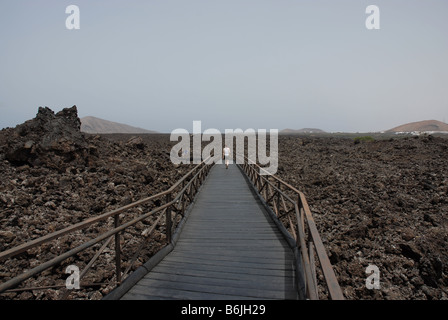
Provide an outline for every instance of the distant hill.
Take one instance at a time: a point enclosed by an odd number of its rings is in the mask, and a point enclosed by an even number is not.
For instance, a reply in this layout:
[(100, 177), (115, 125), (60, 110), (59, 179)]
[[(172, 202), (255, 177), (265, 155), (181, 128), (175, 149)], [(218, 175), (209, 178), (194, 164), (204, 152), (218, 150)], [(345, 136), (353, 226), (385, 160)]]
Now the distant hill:
[(279, 132), (285, 134), (298, 133), (324, 133), (326, 132), (320, 129), (314, 128), (303, 128), (301, 129), (284, 129)]
[(153, 131), (131, 126), (124, 124), (110, 121), (90, 116), (80, 118), (81, 122), (81, 131), (88, 133), (156, 133), (156, 131)]
[(426, 121), (421, 121), (404, 124), (400, 126), (399, 126), (386, 131), (389, 132), (414, 132), (435, 131), (447, 131), (448, 133), (448, 124), (445, 123), (440, 121), (434, 120), (424, 120)]

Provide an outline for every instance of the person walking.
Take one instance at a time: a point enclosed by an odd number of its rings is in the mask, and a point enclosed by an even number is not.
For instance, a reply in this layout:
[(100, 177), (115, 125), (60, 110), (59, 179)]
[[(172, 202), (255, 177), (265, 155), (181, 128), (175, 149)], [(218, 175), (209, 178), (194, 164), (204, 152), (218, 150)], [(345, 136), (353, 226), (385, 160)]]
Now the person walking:
[(225, 160), (226, 169), (228, 169), (230, 154), (230, 149), (226, 144), (223, 150), (223, 157)]

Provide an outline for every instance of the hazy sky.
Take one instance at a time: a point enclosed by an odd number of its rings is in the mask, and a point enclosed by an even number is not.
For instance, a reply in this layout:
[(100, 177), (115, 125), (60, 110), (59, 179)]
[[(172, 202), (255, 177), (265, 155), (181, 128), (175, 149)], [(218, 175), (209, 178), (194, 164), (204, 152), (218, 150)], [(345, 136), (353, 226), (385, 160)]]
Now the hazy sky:
[[(192, 120), (202, 120), (202, 129), (275, 129), (313, 127), (329, 131), (363, 132), (384, 130), (407, 122), (432, 119), (448, 122), (448, 0), (335, 1), (303, 0), (162, 0), (132, 1), (90, 0), (50, 1), (0, 0), (0, 128), (14, 126), (34, 117), (39, 106), (47, 106), (56, 111), (77, 104), (80, 118), (88, 115), (162, 132), (170, 132), (176, 128), (184, 128), (192, 132)], [(366, 7), (372, 3), (380, 8), (380, 30), (368, 30), (365, 25)], [(80, 11), (80, 30), (66, 29), (66, 6), (77, 5)]]

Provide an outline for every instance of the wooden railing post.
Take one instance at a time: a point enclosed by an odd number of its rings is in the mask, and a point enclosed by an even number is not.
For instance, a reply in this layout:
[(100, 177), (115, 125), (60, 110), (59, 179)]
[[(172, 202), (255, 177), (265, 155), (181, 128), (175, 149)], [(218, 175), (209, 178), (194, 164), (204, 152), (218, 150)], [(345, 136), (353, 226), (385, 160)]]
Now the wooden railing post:
[[(172, 227), (171, 206), (168, 206), (166, 210), (166, 235), (168, 245), (170, 242), (171, 244), (172, 232)], [(171, 202), (172, 198), (172, 197), (171, 193), (167, 193), (166, 198), (166, 202), (167, 204)]]
[[(121, 282), (121, 254), (120, 239), (120, 235), (118, 231), (116, 234), (115, 232), (115, 255), (116, 269), (116, 273), (117, 283), (120, 284)], [(119, 221), (119, 214), (114, 215), (114, 224), (115, 228), (118, 228), (120, 224)]]

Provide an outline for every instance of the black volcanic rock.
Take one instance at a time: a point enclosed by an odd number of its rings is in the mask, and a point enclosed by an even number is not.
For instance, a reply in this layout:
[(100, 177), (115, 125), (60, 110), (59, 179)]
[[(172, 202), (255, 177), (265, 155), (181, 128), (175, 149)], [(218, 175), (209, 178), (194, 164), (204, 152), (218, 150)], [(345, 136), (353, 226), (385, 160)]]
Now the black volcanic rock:
[(0, 133), (0, 148), (6, 160), (15, 165), (22, 165), (27, 164), (33, 166), (42, 166), (57, 168), (63, 168), (67, 162), (82, 162), (84, 163), (89, 154), (89, 146), (84, 134), (80, 132), (81, 121), (78, 117), (76, 105), (70, 108), (66, 108), (55, 114), (52, 110), (47, 107), (39, 107), (36, 117), (12, 128), (3, 129)]
[[(167, 135), (93, 135), (81, 132), (76, 106), (55, 113), (48, 108), (40, 108), (35, 118), (13, 128), (0, 130), (0, 221), (0, 252), (4, 251), (91, 217), (116, 209), (121, 206), (164, 191), (191, 169), (191, 165), (175, 166), (169, 159), (170, 150), (174, 144)], [(13, 277), (81, 244), (108, 230), (111, 225), (102, 222), (90, 226), (86, 232), (75, 232), (28, 250), (24, 254), (0, 261), (0, 284)], [(87, 263), (98, 250), (92, 246), (74, 261), (66, 260), (58, 266), (24, 282), (23, 287), (52, 286), (66, 278), (65, 267), (69, 264)], [(110, 260), (110, 253), (101, 255), (83, 279), (89, 283), (106, 282), (114, 277), (114, 264)], [(126, 232), (126, 245), (122, 247), (123, 261), (129, 261), (142, 243), (141, 233), (156, 220), (151, 217)], [(163, 221), (155, 229), (145, 248), (140, 251), (140, 256), (133, 266), (133, 271), (167, 243), (164, 234), (165, 227)], [(66, 299), (66, 291), (52, 288), (44, 290), (5, 293), (0, 295), (0, 299)], [(70, 298), (99, 299), (115, 286), (111, 284), (100, 287), (84, 288), (70, 292)], [(129, 220), (142, 212), (131, 209), (124, 213)], [(153, 205), (149, 202), (147, 209)]]
[[(392, 139), (380, 139), (365, 143), (353, 144), (353, 139), (329, 137), (302, 137), (284, 135), (279, 137), (279, 167), (278, 176), (305, 194), (314, 219), (346, 299), (447, 299), (448, 275), (448, 240), (446, 213), (448, 209), (448, 138), (426, 136)], [(366, 289), (366, 267), (371, 264), (378, 266), (381, 276), (379, 290)], [(325, 289), (319, 287), (320, 293), (325, 294)]]

